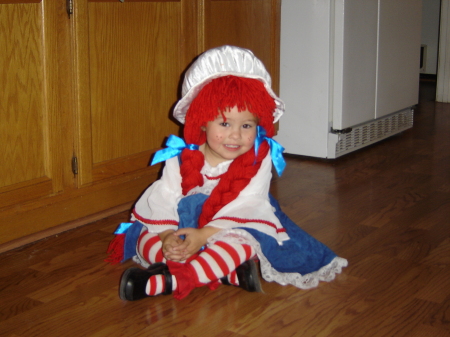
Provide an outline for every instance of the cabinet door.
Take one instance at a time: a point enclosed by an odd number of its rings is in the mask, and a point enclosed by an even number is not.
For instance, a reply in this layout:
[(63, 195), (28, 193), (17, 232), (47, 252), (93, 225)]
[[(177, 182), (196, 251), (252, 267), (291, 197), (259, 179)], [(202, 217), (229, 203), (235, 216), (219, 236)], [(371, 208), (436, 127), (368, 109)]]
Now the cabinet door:
[(279, 44), (281, 5), (281, 0), (247, 0), (243, 1), (229, 0), (205, 0), (204, 27), (204, 36), (205, 50), (226, 44), (239, 46), (252, 50), (257, 57), (263, 62), (272, 77), (272, 86), (275, 92), (278, 92), (279, 84)]
[(78, 143), (79, 185), (83, 186), (99, 181), (148, 169), (151, 154), (163, 145), (164, 138), (171, 134), (179, 134), (179, 126), (172, 117), (172, 108), (177, 99), (181, 72), (198, 52), (196, 41), (196, 10), (194, 1), (182, 0), (136, 0), (123, 2), (107, 0), (81, 0), (75, 3), (74, 15), (77, 80), (76, 87), (78, 131)]
[[(65, 11), (65, 4), (58, 3), (53, 0), (22, 0), (15, 3), (8, 1), (0, 1), (0, 118), (0, 208), (11, 207), (30, 200), (56, 194), (62, 191), (66, 185), (74, 181), (70, 174), (71, 144), (71, 132), (66, 130), (70, 103), (64, 104), (60, 98), (69, 95), (68, 86), (63, 64), (59, 64), (58, 56), (64, 57), (66, 50), (59, 44), (66, 36), (67, 15)], [(67, 170), (63, 168), (63, 162), (67, 162)]]

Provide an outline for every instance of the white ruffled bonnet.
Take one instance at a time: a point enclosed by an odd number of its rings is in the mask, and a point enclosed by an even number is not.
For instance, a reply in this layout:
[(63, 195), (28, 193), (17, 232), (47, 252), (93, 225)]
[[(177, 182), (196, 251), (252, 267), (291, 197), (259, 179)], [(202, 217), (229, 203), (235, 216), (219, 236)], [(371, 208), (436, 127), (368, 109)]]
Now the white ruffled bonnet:
[(216, 78), (231, 75), (242, 77), (258, 79), (263, 83), (267, 91), (276, 103), (276, 107), (273, 113), (274, 117), (274, 123), (278, 121), (281, 116), (284, 112), (285, 107), (284, 103), (280, 98), (276, 96), (271, 87), (271, 78), (263, 64), (250, 50), (238, 47), (227, 45), (211, 49), (201, 54), (186, 72), (182, 87), (182, 97), (177, 103), (174, 109), (173, 116), (180, 122), (184, 124), (187, 111), (191, 103), (204, 86)]

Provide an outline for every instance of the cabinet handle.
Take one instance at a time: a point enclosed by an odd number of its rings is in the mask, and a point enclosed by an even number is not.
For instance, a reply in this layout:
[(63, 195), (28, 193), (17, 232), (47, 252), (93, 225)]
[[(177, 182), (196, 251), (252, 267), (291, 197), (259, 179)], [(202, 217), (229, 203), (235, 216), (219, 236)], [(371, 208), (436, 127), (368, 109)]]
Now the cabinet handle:
[(67, 13), (69, 16), (73, 14), (73, 0), (66, 0), (66, 7)]
[(78, 173), (78, 161), (76, 156), (73, 156), (72, 159), (72, 171), (74, 175), (77, 175)]

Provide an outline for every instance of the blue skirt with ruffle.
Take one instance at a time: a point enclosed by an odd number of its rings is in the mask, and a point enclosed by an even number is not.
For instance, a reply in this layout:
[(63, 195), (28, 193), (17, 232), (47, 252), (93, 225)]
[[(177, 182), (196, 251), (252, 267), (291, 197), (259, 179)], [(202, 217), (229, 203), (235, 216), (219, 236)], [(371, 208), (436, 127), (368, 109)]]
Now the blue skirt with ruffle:
[[(317, 271), (331, 262), (337, 255), (325, 245), (307, 233), (295, 224), (281, 209), (278, 202), (270, 194), (269, 196), (271, 205), (276, 209), (275, 213), (278, 218), (285, 229), (290, 239), (286, 241), (281, 245), (272, 237), (253, 229), (239, 227), (251, 234), (260, 244), (262, 252), (276, 271), (283, 273), (299, 273), (303, 275)], [(203, 194), (197, 194), (183, 198), (178, 205), (178, 211), (180, 219), (179, 228), (184, 228), (188, 227), (197, 228), (198, 221), (204, 201), (209, 197)], [(136, 255), (136, 244), (139, 236), (144, 225), (137, 221), (127, 230), (124, 251), (124, 261)]]

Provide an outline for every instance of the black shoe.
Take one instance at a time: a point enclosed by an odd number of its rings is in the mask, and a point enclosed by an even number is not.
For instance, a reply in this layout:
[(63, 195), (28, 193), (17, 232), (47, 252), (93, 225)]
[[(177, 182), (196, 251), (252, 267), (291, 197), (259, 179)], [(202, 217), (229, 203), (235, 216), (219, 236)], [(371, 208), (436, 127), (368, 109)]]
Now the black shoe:
[[(254, 260), (246, 261), (235, 269), (239, 282), (239, 287), (247, 291), (252, 292), (262, 292), (262, 290), (258, 273), (256, 264)], [(221, 282), (225, 285), (231, 285), (226, 276), (221, 278)]]
[(147, 283), (150, 277), (154, 275), (164, 275), (165, 279), (165, 290), (163, 295), (170, 295), (172, 292), (172, 277), (167, 266), (163, 263), (154, 263), (146, 270), (138, 268), (130, 268), (125, 271), (121, 279), (119, 289), (119, 295), (122, 300), (133, 301), (141, 299), (150, 296), (145, 292)]

